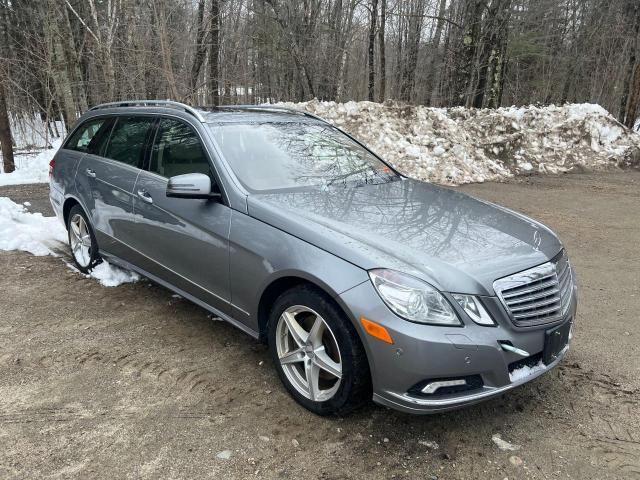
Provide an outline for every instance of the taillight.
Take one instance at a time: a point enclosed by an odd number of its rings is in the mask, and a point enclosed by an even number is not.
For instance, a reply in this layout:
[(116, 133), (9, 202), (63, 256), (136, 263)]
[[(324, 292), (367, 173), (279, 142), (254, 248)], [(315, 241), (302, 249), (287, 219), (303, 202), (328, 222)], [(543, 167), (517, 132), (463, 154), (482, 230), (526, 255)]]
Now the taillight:
[(56, 163), (55, 159), (52, 159), (49, 163), (49, 177), (50, 179), (53, 177), (55, 165)]

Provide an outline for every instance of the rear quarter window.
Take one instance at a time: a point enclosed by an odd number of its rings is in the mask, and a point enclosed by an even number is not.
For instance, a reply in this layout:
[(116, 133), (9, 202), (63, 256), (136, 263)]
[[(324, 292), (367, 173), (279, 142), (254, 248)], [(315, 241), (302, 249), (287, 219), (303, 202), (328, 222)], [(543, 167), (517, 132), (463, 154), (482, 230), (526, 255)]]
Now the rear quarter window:
[(99, 119), (90, 120), (79, 127), (72, 135), (64, 146), (65, 149), (87, 153), (94, 153), (91, 147), (96, 144), (100, 137), (110, 124), (110, 119), (106, 118), (97, 118)]

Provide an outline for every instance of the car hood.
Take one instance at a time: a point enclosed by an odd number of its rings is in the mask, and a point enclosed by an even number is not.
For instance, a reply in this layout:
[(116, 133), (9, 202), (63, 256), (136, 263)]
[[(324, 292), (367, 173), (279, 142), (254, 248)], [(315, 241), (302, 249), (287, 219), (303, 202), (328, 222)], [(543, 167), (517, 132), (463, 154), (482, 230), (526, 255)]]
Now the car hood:
[(450, 189), (408, 179), (403, 179), (383, 184), (323, 189), (310, 188), (300, 191), (254, 194), (248, 197), (248, 210), (250, 215), (334, 254), (364, 269), (389, 268), (403, 271), (423, 279), (444, 291), (488, 295), (493, 295), (493, 280), (548, 261), (558, 254), (562, 248), (560, 241), (548, 228), (538, 222), (509, 210)]

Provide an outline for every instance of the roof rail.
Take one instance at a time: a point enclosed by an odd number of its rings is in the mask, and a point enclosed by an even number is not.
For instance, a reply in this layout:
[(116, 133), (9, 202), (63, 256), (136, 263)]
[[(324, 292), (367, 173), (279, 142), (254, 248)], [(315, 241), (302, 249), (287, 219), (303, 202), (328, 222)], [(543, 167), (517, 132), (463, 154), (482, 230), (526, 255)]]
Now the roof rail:
[(179, 102), (166, 100), (133, 100), (129, 101), (122, 101), (106, 103), (95, 106), (89, 109), (91, 111), (108, 108), (127, 107), (166, 107), (180, 109), (192, 115), (201, 122), (205, 122), (206, 121), (200, 111), (188, 105)]
[(325, 123), (329, 123), (324, 119), (316, 115), (309, 112), (293, 108), (274, 105), (223, 105), (216, 108), (223, 109), (235, 109), (258, 110), (262, 110), (278, 112), (290, 113), (303, 115), (321, 121)]

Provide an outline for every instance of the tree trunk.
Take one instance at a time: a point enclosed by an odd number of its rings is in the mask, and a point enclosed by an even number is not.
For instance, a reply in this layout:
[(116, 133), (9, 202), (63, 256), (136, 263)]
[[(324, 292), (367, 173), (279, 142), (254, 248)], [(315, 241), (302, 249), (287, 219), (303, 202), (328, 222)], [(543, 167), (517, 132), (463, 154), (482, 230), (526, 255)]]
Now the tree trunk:
[[(309, 59), (303, 54), (304, 50), (301, 47), (294, 34), (293, 30), (284, 16), (278, 4), (275, 0), (263, 0), (270, 5), (276, 16), (276, 20), (287, 39), (291, 52), (292, 57), (299, 77), (300, 86), (302, 90), (302, 95), (298, 96), (300, 100), (316, 97), (313, 81), (313, 76), (310, 68)], [(306, 33), (310, 35), (311, 31)]]
[(377, 8), (378, 0), (371, 0), (370, 24), (369, 31), (368, 54), (368, 100), (372, 102), (375, 101), (374, 92), (375, 94), (375, 64), (374, 60), (375, 48), (375, 40), (377, 17)]
[(386, 20), (387, 0), (382, 0), (381, 7), (379, 39), (380, 61), (380, 102), (384, 102), (386, 98), (386, 59), (385, 40)]
[(67, 9), (63, 6), (59, 6), (62, 22), (64, 28), (63, 35), (65, 42), (66, 52), (66, 56), (69, 62), (68, 67), (69, 74), (72, 80), (75, 100), (80, 112), (84, 112), (88, 109), (86, 89), (84, 84), (77, 52), (73, 37), (70, 19)]
[(508, 27), (511, 9), (511, 0), (494, 0), (488, 13), (482, 33), (482, 49), (480, 53), (479, 62), (480, 67), (478, 75), (478, 81), (475, 92), (473, 106), (477, 108), (487, 107), (492, 108), (498, 108), (502, 94), (503, 78), (508, 38)]
[(427, 106), (431, 105), (434, 97), (436, 81), (438, 77), (435, 67), (436, 61), (439, 57), (439, 48), (443, 32), (446, 7), (447, 0), (440, 0), (440, 2), (437, 21), (430, 54), (429, 55), (427, 65), (427, 75), (425, 91), (426, 97), (426, 104)]
[(216, 106), (220, 105), (220, 90), (219, 86), (220, 82), (219, 62), (220, 50), (220, 40), (219, 36), (220, 28), (219, 29), (220, 0), (211, 0), (211, 20), (210, 35), (209, 64), (209, 100), (212, 105)]
[(62, 43), (62, 35), (59, 27), (60, 23), (60, 13), (54, 1), (55, 0), (49, 0), (48, 7), (49, 17), (46, 22), (45, 31), (52, 58), (52, 70), (55, 89), (65, 125), (66, 131), (69, 132), (75, 122), (76, 116), (76, 107), (73, 98), (73, 94), (70, 80), (67, 69), (68, 61), (64, 47)]
[(629, 4), (628, 12), (633, 15), (634, 20), (633, 27), (633, 37), (628, 58), (621, 99), (619, 120), (623, 123), (628, 126), (632, 127), (635, 122), (637, 107), (634, 103), (638, 100), (634, 100), (634, 94), (638, 93), (633, 91), (637, 82), (638, 68), (637, 55), (640, 48), (640, 4), (634, 2), (633, 7)]
[(632, 78), (630, 94), (627, 104), (625, 115), (624, 124), (631, 129), (635, 126), (636, 119), (638, 118), (638, 113), (640, 106), (640, 64), (637, 64), (634, 70), (634, 74)]
[(0, 145), (2, 153), (3, 165), (3, 169), (4, 173), (12, 173), (15, 169), (13, 152), (12, 137), (5, 91), (1, 76), (0, 79)]
[(206, 55), (206, 37), (207, 29), (204, 22), (205, 0), (199, 0), (197, 14), (197, 29), (195, 51), (194, 58), (191, 70), (189, 89), (190, 89), (189, 96), (195, 96), (197, 88), (200, 71)]
[(176, 82), (173, 69), (172, 57), (169, 44), (169, 40), (167, 30), (167, 25), (166, 6), (164, 2), (156, 2), (160, 4), (158, 6), (155, 1), (153, 4), (153, 11), (157, 28), (157, 32), (165, 79), (167, 85), (170, 98), (177, 100), (179, 99)]
[(471, 107), (475, 99), (480, 67), (480, 54), (482, 47), (482, 33), (483, 11), (486, 6), (484, 0), (469, 0), (463, 5), (462, 20), (463, 29), (460, 41), (460, 49), (452, 73), (454, 80), (452, 84), (452, 89), (456, 97), (453, 104), (462, 106)]
[(417, 67), (420, 42), (422, 32), (424, 9), (424, 3), (419, 0), (413, 2), (410, 11), (410, 17), (408, 23), (407, 52), (407, 58), (403, 72), (402, 78), (401, 93), (400, 98), (407, 103), (411, 100), (415, 82), (415, 74)]

